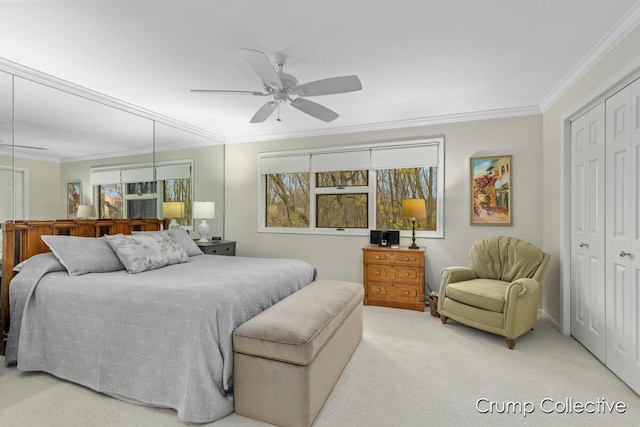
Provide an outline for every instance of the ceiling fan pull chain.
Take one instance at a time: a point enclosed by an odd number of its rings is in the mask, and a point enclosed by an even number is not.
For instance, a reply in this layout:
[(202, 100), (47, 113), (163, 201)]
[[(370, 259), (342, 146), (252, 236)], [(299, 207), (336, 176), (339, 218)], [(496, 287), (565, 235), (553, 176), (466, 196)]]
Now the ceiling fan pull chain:
[(280, 114), (280, 101), (278, 101), (277, 106), (277, 111), (278, 109), (277, 113), (278, 115), (276, 120), (279, 122), (281, 121)]

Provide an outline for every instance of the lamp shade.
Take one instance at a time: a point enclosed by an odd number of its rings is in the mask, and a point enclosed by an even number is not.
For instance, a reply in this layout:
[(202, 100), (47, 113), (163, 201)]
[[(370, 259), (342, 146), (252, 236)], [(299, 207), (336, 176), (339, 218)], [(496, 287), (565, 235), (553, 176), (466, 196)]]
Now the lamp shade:
[(215, 202), (203, 202), (205, 201), (199, 202), (194, 202), (193, 215), (194, 218), (211, 219), (215, 218)]
[(91, 205), (79, 205), (78, 208), (77, 213), (77, 217), (80, 218), (89, 218), (93, 216), (93, 206)]
[(184, 215), (184, 202), (163, 202), (163, 216), (166, 218), (182, 218)]
[(426, 218), (426, 204), (424, 199), (404, 199), (402, 203), (402, 216), (410, 218)]

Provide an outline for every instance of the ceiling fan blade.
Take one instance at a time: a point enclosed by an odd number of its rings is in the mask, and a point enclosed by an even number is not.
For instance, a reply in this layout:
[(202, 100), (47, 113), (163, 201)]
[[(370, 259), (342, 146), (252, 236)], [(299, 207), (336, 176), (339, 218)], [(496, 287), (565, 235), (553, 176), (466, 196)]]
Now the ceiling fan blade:
[(291, 105), (299, 110), (316, 118), (326, 122), (330, 122), (336, 119), (340, 115), (335, 112), (319, 104), (309, 100), (302, 98), (297, 98), (291, 102)]
[(276, 70), (271, 62), (263, 52), (251, 49), (246, 49), (240, 48), (240, 52), (248, 63), (258, 75), (266, 86), (279, 89), (283, 88), (282, 82)]
[(253, 91), (231, 90), (220, 90), (200, 89), (195, 89), (193, 90), (189, 90), (192, 92), (207, 93), (211, 93), (234, 94), (248, 94), (256, 96), (263, 96), (270, 95), (267, 93), (257, 92)]
[(260, 123), (265, 121), (273, 112), (277, 106), (277, 102), (273, 101), (269, 101), (262, 106), (255, 114), (250, 121), (250, 123)]
[(361, 90), (362, 86), (359, 78), (355, 75), (348, 76), (345, 76), (329, 78), (310, 82), (297, 86), (292, 93), (301, 96), (313, 96), (334, 94), (343, 93)]
[[(32, 146), (24, 145), (19, 145), (17, 144), (13, 147), (18, 148), (31, 149), (47, 151), (49, 150), (49, 148), (43, 147)], [(12, 144), (0, 143), (0, 147), (12, 147)]]

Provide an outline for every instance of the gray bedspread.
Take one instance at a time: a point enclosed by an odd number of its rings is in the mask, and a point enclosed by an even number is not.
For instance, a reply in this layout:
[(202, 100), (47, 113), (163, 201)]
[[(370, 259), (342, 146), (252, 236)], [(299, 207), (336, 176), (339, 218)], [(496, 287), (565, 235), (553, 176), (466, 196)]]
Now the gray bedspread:
[(138, 274), (128, 274), (124, 271), (70, 276), (51, 254), (42, 254), (32, 258), (11, 283), (11, 326), (6, 354), (6, 362), (17, 361), (19, 369), (26, 371), (44, 371), (103, 393), (149, 405), (176, 409), (181, 420), (189, 422), (210, 422), (233, 412), (233, 364), (232, 331), (241, 324), (314, 280), (316, 270), (304, 261), (203, 255), (190, 258), (190, 262), (173, 265)]

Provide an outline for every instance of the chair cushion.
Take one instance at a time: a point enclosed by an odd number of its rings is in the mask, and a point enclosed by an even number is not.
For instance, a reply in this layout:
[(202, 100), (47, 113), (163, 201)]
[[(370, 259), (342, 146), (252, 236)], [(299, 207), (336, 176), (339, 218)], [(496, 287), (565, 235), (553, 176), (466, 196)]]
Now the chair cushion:
[(473, 280), (463, 281), (449, 284), (446, 289), (446, 297), (461, 303), (489, 311), (501, 313), (504, 307), (506, 289), (509, 283), (503, 281), (491, 279), (475, 279)]
[(521, 278), (533, 278), (544, 258), (544, 254), (539, 248), (532, 244), (517, 238), (500, 236), (479, 241), (472, 246), (469, 256), (470, 260), (470, 266), (476, 273), (478, 277), (500, 280), (511, 282)]

